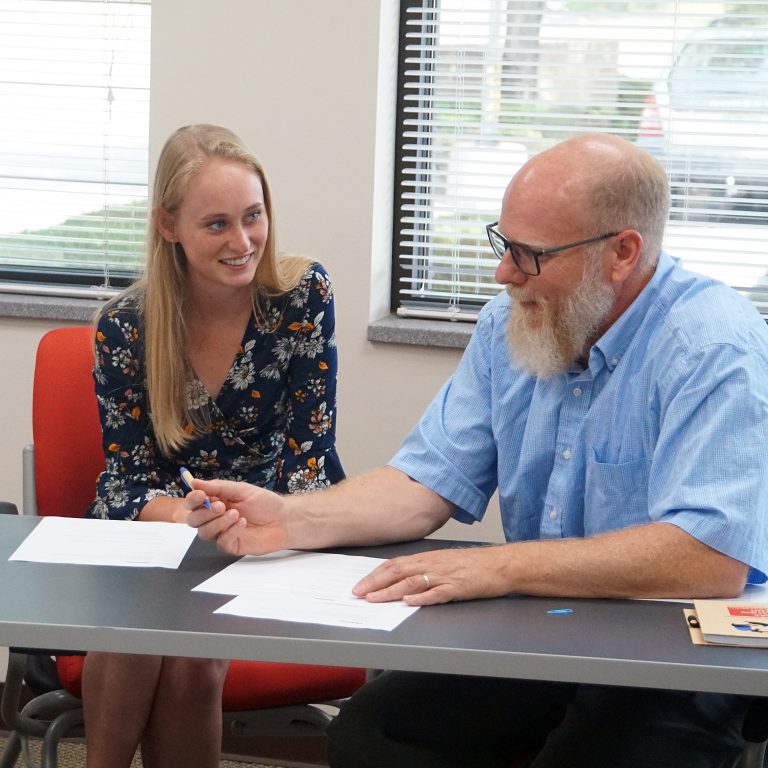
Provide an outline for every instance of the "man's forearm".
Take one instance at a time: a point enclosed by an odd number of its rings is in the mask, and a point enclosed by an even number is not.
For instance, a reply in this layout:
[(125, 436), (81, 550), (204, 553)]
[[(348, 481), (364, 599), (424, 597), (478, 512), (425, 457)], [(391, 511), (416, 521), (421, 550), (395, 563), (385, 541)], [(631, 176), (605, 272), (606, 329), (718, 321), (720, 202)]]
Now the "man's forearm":
[(442, 526), (451, 516), (453, 508), (449, 502), (398, 470), (390, 467), (380, 467), (322, 491), (283, 497), (286, 504), (290, 546), (297, 548), (317, 548), (333, 546), (378, 544), (422, 538)]
[(410, 605), (426, 605), (461, 600), (502, 596), (511, 593), (559, 597), (668, 598), (727, 597), (738, 595), (743, 589), (748, 567), (700, 543), (675, 526), (658, 523), (588, 538), (530, 541), (482, 548), (435, 550), (391, 559), (379, 566), (355, 586), (354, 593), (376, 602), (404, 599)]
[(745, 565), (703, 544), (672, 524), (655, 523), (583, 539), (528, 542), (510, 546), (506, 574), (513, 591), (527, 594), (590, 597), (731, 597), (739, 594), (743, 589), (748, 569)]

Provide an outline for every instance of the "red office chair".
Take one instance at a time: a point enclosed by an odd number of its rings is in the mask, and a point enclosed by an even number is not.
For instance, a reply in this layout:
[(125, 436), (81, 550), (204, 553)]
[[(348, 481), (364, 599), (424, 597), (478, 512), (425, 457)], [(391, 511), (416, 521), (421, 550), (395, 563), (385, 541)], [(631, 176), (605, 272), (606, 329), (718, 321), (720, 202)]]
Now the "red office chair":
[[(104, 466), (100, 425), (92, 378), (94, 328), (85, 326), (52, 330), (44, 335), (38, 346), (33, 385), (33, 445), (24, 448), (24, 514), (82, 517), (94, 497), (96, 477)], [(52, 651), (41, 654), (11, 648), (0, 713), (13, 732), (0, 759), (0, 768), (12, 768), (27, 735), (43, 738), (41, 768), (55, 768), (58, 740), (68, 735), (82, 735), (81, 678), (84, 656)], [(224, 723), (239, 735), (262, 722), (308, 722), (323, 727), (331, 720), (326, 711), (311, 704), (337, 701), (350, 695), (365, 682), (366, 670), (337, 667), (276, 663), (232, 661), (223, 688)], [(27, 686), (40, 693), (28, 704), (21, 708), (22, 686), (26, 678)], [(59, 678), (51, 691), (50, 677)]]

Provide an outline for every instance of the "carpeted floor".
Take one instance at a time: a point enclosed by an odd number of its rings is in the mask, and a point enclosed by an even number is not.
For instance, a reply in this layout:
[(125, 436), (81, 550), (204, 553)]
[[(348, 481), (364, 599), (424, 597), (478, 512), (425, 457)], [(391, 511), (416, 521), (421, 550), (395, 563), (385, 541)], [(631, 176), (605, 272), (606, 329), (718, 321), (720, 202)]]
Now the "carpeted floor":
[[(59, 768), (83, 768), (85, 764), (85, 746), (79, 743), (67, 742), (60, 745), (58, 762)], [(244, 762), (224, 759), (220, 763), (220, 768), (281, 768), (273, 765), (268, 766), (261, 763)], [(39, 766), (40, 742), (36, 740), (30, 740), (30, 753), (34, 766)], [(22, 754), (15, 764), (15, 768), (27, 768)], [(133, 761), (131, 768), (143, 768), (139, 755)], [(6, 738), (0, 737), (0, 752), (5, 748)]]

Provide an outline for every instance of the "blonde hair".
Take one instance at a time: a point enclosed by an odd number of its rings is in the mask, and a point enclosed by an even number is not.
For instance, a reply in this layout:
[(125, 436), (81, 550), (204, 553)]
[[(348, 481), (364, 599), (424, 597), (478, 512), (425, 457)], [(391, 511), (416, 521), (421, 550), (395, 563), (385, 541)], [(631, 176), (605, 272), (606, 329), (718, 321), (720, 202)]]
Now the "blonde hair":
[[(180, 248), (162, 236), (153, 222), (148, 232), (146, 267), (141, 277), (101, 312), (109, 310), (126, 295), (135, 298), (138, 313), (143, 320), (147, 400), (155, 437), (161, 453), (169, 458), (208, 427), (207, 414), (200, 409), (190, 409), (187, 400), (187, 389), (192, 373), (187, 357), (187, 337), (184, 313), (186, 292), (186, 261)], [(267, 240), (252, 283), (254, 312), (258, 323), (265, 332), (270, 331), (265, 314), (267, 299), (285, 294), (297, 285), (312, 260), (301, 257), (277, 255), (275, 243), (275, 223), (271, 191), (262, 165), (236, 134), (225, 128), (205, 123), (180, 128), (169, 137), (160, 154), (153, 187), (152, 210), (161, 209), (173, 215), (181, 206), (186, 192), (204, 165), (214, 157), (242, 164), (258, 176), (262, 185), (266, 217), (269, 224)]]

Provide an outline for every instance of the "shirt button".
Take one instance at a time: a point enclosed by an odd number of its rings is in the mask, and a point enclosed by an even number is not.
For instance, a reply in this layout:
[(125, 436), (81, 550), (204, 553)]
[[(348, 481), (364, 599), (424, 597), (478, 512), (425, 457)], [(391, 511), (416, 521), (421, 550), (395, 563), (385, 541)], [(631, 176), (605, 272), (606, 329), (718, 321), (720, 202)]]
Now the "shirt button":
[(575, 387), (572, 391), (572, 393), (575, 397), (579, 397), (582, 393), (582, 389), (579, 387)]
[(553, 520), (557, 519), (558, 515), (558, 514), (557, 510), (553, 508), (553, 509), (550, 510), (549, 515), (550, 519)]
[(572, 457), (572, 453), (570, 449), (566, 449), (562, 452), (562, 456), (567, 460), (571, 458)]
[(613, 359), (612, 357), (611, 364), (614, 366), (618, 365), (619, 361), (619, 359), (618, 357), (614, 357)]

